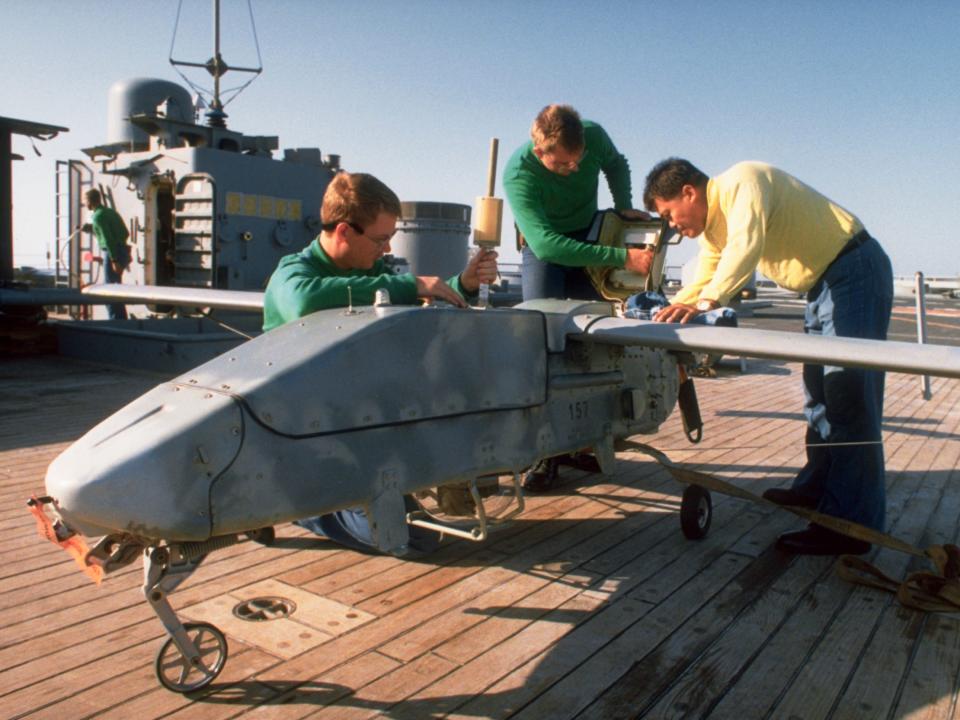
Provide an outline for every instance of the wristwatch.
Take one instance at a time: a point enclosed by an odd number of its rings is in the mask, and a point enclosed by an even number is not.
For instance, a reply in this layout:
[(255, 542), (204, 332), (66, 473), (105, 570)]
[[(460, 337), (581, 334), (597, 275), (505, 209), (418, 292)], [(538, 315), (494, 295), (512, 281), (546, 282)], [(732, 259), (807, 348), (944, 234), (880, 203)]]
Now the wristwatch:
[(697, 312), (706, 312), (714, 309), (720, 305), (715, 301), (707, 299), (702, 299), (697, 302), (696, 306)]

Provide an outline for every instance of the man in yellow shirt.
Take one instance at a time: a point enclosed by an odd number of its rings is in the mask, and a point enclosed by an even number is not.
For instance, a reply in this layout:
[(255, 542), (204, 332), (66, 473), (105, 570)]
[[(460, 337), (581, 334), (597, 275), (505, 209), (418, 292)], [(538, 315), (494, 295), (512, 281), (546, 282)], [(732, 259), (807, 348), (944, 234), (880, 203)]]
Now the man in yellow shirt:
[[(660, 322), (687, 322), (698, 314), (726, 304), (756, 269), (782, 287), (806, 294), (805, 333), (885, 340), (893, 298), (892, 268), (886, 254), (854, 215), (782, 170), (760, 162), (742, 162), (711, 179), (686, 160), (671, 158), (656, 165), (647, 177), (644, 201), (684, 237), (702, 236), (696, 278), (653, 318)], [(883, 372), (804, 364), (807, 461), (789, 489), (770, 489), (763, 496), (779, 504), (804, 506), (883, 531), (885, 507), (884, 459), (881, 438), (884, 376)], [(782, 534), (776, 544), (783, 551), (804, 554), (864, 554), (871, 545), (812, 523), (805, 531)]]

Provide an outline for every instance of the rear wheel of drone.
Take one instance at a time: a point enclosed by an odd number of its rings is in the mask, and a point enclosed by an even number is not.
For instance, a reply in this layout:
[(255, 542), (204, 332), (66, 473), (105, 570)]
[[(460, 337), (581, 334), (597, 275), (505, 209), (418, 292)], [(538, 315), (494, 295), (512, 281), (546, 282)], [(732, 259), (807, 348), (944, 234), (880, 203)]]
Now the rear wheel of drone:
[(680, 512), (680, 519), (682, 532), (687, 539), (698, 540), (706, 536), (712, 520), (712, 503), (709, 491), (697, 485), (688, 485), (683, 493)]

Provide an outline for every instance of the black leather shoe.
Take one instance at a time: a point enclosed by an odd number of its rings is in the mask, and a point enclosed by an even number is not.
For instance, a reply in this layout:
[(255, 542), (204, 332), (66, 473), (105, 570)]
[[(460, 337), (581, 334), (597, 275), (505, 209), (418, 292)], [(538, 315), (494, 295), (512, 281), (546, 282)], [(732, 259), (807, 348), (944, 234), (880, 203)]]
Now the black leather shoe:
[(788, 506), (796, 506), (814, 509), (818, 506), (818, 500), (802, 494), (793, 489), (777, 488), (771, 488), (766, 490), (762, 494), (763, 498), (779, 505)]
[(540, 462), (528, 471), (524, 476), (522, 480), (522, 486), (524, 490), (533, 493), (539, 493), (546, 492), (554, 488), (557, 482), (558, 475), (557, 462), (555, 458), (548, 458)]
[(783, 552), (805, 555), (839, 555), (844, 554), (861, 555), (870, 551), (871, 547), (870, 543), (838, 533), (816, 524), (811, 523), (806, 530), (802, 531), (782, 534), (776, 541), (776, 547)]

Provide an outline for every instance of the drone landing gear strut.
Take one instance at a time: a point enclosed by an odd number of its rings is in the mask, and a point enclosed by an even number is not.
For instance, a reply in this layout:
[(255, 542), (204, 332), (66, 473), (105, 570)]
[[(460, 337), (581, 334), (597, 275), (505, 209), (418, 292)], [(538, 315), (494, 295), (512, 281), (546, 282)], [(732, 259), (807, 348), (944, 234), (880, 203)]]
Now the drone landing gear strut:
[[(205, 622), (182, 623), (169, 603), (168, 597), (199, 565), (208, 553), (236, 544), (243, 539), (238, 535), (224, 535), (201, 542), (175, 543), (151, 546), (144, 549), (144, 595), (163, 625), (169, 637), (160, 648), (156, 656), (155, 669), (158, 680), (166, 688), (174, 692), (185, 693), (205, 688), (218, 676), (225, 664), (228, 654), (227, 639), (216, 626)], [(276, 537), (272, 526), (244, 533), (247, 539), (270, 546)]]
[[(199, 543), (176, 543), (149, 547), (144, 550), (144, 595), (163, 625), (169, 636), (156, 655), (155, 669), (158, 680), (166, 688), (174, 692), (185, 693), (205, 688), (218, 676), (225, 664), (228, 653), (226, 638), (220, 630), (210, 623), (182, 623), (169, 603), (168, 597), (199, 565), (208, 553), (235, 544), (242, 539), (236, 535), (225, 535)], [(262, 537), (246, 533), (250, 539), (262, 542), (269, 539), (264, 528)]]

